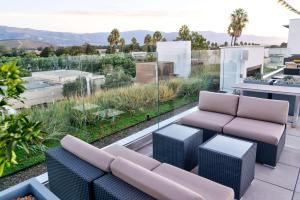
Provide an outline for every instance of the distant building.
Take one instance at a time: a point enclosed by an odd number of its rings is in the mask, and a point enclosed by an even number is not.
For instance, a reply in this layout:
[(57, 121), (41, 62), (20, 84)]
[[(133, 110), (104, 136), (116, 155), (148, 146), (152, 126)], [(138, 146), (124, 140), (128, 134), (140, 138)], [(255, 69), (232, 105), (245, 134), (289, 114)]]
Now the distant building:
[(25, 92), (20, 96), (24, 99), (24, 103), (15, 101), (10, 102), (13, 104), (13, 108), (18, 109), (18, 108), (29, 107), (42, 104), (49, 103), (64, 99), (64, 97), (62, 93), (63, 89), (63, 84), (70, 81), (75, 81), (79, 77), (86, 77), (97, 89), (101, 88), (101, 85), (105, 83), (105, 75), (95, 75), (91, 73), (77, 70), (53, 70), (51, 71), (33, 72), (31, 77), (27, 77), (23, 78), (26, 82), (25, 86), (26, 88)]

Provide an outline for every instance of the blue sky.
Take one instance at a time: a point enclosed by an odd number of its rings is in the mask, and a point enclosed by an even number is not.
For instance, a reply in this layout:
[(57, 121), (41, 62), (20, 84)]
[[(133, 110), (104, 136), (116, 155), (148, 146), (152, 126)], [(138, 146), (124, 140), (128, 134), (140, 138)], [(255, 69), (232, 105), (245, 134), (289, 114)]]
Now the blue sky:
[[(0, 0), (0, 25), (31, 28), (46, 30), (74, 32), (81, 33), (108, 31), (116, 27), (122, 31), (142, 29), (144, 30), (177, 31), (182, 24), (188, 24), (192, 30), (205, 31), (225, 32), (229, 22), (229, 14), (236, 8), (243, 8), (248, 11), (250, 21), (245, 31), (246, 34), (252, 34), (266, 36), (272, 36), (287, 37), (287, 30), (281, 26), (284, 24), (288, 24), (288, 20), (292, 18), (300, 18), (300, 16), (290, 12), (278, 4), (276, 0), (146, 0), (43, 0)], [(300, 10), (300, 0), (286, 0), (291, 4)]]

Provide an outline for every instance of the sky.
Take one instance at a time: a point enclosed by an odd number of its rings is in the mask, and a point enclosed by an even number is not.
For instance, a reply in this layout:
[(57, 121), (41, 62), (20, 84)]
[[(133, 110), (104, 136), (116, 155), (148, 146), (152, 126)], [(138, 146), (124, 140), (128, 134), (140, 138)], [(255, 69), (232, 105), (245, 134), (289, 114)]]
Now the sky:
[[(249, 23), (245, 29), (244, 34), (258, 35), (263, 36), (275, 36), (287, 38), (288, 30), (281, 25), (288, 24), (289, 19), (300, 18), (300, 16), (289, 11), (276, 2), (278, 0), (0, 0), (0, 25), (15, 27), (28, 28), (43, 30), (80, 33), (107, 32), (117, 27), (120, 31), (137, 30), (145, 30), (170, 32), (177, 31), (181, 25), (186, 24), (194, 31), (203, 31), (226, 32), (229, 21), (229, 17), (235, 8), (243, 8), (248, 12), (249, 18)], [(293, 5), (296, 9), (300, 10), (300, 0), (286, 0), (289, 4)]]

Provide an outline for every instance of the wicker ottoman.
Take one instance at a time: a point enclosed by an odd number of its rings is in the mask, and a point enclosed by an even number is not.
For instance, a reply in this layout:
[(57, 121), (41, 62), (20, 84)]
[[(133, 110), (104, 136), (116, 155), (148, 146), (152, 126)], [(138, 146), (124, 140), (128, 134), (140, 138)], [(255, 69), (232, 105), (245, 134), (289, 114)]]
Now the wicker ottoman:
[(203, 138), (202, 130), (197, 129), (177, 124), (172, 124), (157, 130), (153, 134), (153, 158), (162, 162), (171, 164), (172, 165), (186, 170), (190, 170), (194, 168), (197, 164), (197, 149), (200, 144), (202, 144)]
[(235, 199), (240, 199), (246, 191), (249, 186), (254, 178), (255, 169), (256, 151), (257, 145), (254, 143), (221, 135), (217, 135), (210, 140), (203, 144), (199, 146), (198, 161), (199, 168), (198, 169), (198, 174), (202, 176), (211, 180), (227, 186), (233, 188), (235, 195)]

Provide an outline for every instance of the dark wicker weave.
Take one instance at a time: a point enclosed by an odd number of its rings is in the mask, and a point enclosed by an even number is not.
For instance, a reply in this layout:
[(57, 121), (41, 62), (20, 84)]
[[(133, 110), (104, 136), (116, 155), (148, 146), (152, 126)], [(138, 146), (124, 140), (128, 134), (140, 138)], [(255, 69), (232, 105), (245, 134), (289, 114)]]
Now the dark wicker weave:
[[(197, 148), (203, 141), (202, 130), (197, 129), (200, 130), (184, 140), (179, 140), (175, 138), (171, 137), (155, 132), (153, 134), (153, 158), (161, 162), (168, 163), (172, 165), (189, 171), (193, 169), (197, 164)], [(181, 134), (185, 134), (184, 132)]]
[(202, 129), (203, 133), (203, 142), (206, 142), (207, 141), (216, 135), (220, 133), (217, 132), (212, 130), (206, 129)]
[(93, 195), (95, 200), (153, 200), (155, 199), (146, 194), (134, 187), (128, 184), (120, 179), (116, 177), (111, 174), (108, 174), (101, 177), (93, 182)]
[(80, 159), (62, 148), (55, 148), (50, 150), (46, 154), (46, 160), (49, 180), (50, 190), (63, 200), (92, 200), (92, 181), (104, 175), (104, 172), (97, 168)]
[(239, 137), (228, 134), (225, 135), (229, 135), (233, 137), (257, 143), (257, 148), (256, 161), (259, 163), (265, 164), (274, 167), (276, 167), (277, 162), (278, 162), (284, 146), (285, 145), (286, 131), (286, 127), (282, 135), (278, 144), (276, 145), (274, 145), (266, 143), (260, 141), (254, 140)]
[(255, 163), (256, 151), (256, 144), (254, 143), (242, 157), (237, 157), (227, 154), (202, 147), (202, 145), (199, 146), (198, 163), (198, 175), (202, 176), (211, 180), (227, 186), (233, 188), (235, 195), (235, 199), (240, 199), (247, 189), (251, 183), (254, 178)]

